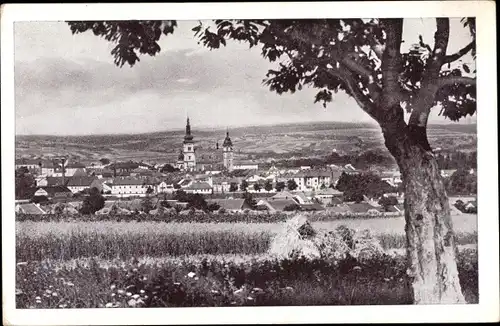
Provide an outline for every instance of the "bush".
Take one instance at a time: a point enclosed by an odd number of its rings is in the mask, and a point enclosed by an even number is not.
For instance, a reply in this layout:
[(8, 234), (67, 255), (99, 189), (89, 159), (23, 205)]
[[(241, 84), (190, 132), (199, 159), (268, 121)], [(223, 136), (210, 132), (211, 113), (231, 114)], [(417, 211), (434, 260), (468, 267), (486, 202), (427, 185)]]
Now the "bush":
[(49, 201), (48, 197), (46, 196), (33, 196), (31, 200), (31, 202), (36, 204), (43, 203), (48, 203)]
[(291, 205), (286, 205), (283, 209), (283, 211), (287, 211), (287, 212), (291, 211), (295, 211), (300, 210), (300, 206), (297, 204), (289, 204)]

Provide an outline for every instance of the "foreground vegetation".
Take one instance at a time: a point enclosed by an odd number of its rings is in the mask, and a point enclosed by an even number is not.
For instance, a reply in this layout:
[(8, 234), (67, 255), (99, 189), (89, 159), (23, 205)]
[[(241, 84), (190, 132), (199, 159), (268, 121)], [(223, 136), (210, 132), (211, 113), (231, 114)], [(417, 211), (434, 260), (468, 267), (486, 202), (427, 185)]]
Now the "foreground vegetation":
[[(406, 304), (413, 303), (411, 280), (406, 273), (406, 260), (404, 252), (406, 241), (400, 219), (380, 219), (372, 218), (312, 222), (315, 229), (332, 231), (342, 225), (358, 230), (369, 229), (387, 253), (357, 260), (349, 255), (343, 258), (304, 259), (300, 257), (279, 259), (268, 252), (272, 239), (283, 227), (281, 223), (186, 223), (86, 221), (62, 222), (16, 222), (16, 303), (18, 308), (66, 308), (231, 306)], [(478, 297), (477, 252), (469, 247), (460, 249), (458, 265), (461, 283), (467, 302), (476, 304)], [(457, 216), (457, 241), (459, 245), (477, 244), (477, 234), (473, 219)]]
[[(77, 258), (98, 256), (103, 259), (129, 259), (134, 257), (147, 256), (153, 257), (207, 254), (217, 255), (238, 254), (256, 254), (265, 253), (273, 236), (282, 228), (281, 224), (257, 223), (176, 223), (132, 222), (128, 223), (108, 222), (18, 222), (16, 226), (16, 261), (39, 261), (45, 259), (67, 260)], [(401, 249), (407, 245), (403, 229), (394, 228), (385, 220), (370, 220), (358, 224), (356, 220), (339, 222), (316, 222), (312, 224), (319, 229), (332, 230), (342, 224), (354, 229), (367, 228), (377, 237), (384, 249)], [(467, 232), (457, 232), (457, 241), (459, 245), (477, 244), (477, 231)]]
[[(278, 261), (272, 258), (251, 260), (240, 262), (223, 259), (178, 259), (137, 261), (137, 259), (112, 261), (91, 259), (84, 263), (77, 261), (71, 265), (50, 260), (41, 262), (17, 263), (16, 300), (17, 308), (86, 308), (109, 307), (189, 307), (198, 306), (325, 305), (359, 305), (412, 304), (411, 280), (407, 277), (405, 258), (401, 256), (392, 257), (385, 255), (370, 260), (358, 261), (349, 257), (341, 261), (310, 260), (298, 259)], [(478, 303), (477, 266), (477, 254), (473, 249), (460, 252), (458, 264), (460, 280), (467, 302)]]

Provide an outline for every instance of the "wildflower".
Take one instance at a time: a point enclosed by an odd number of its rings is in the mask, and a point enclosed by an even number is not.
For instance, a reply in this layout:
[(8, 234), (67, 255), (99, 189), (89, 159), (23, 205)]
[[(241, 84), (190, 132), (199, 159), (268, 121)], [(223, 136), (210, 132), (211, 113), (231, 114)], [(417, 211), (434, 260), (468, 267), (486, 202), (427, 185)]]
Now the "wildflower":
[(174, 285), (180, 285), (180, 283), (178, 282), (174, 282)]
[(199, 280), (199, 277), (196, 277), (193, 279), (198, 280)]
[(137, 303), (135, 299), (131, 299), (127, 302), (129, 306), (134, 307), (135, 307)]
[(112, 293), (111, 296), (114, 297), (115, 295), (115, 293)]
[(71, 287), (74, 286), (74, 283), (71, 282), (67, 282), (66, 285)]
[(146, 281), (147, 279), (147, 277), (143, 277), (143, 281)]
[(52, 292), (52, 291), (48, 289), (45, 291), (47, 294), (51, 294)]
[(188, 277), (193, 278), (195, 275), (195, 273), (193, 272), (191, 272), (187, 274)]
[(243, 288), (239, 289), (233, 292), (233, 294), (239, 294), (243, 292), (243, 289), (241, 289)]
[(111, 290), (114, 290), (116, 287), (116, 285), (112, 284), (110, 287)]
[(41, 300), (42, 299), (38, 296), (34, 298), (37, 300)]
[(141, 296), (138, 294), (134, 294), (132, 297), (132, 298), (137, 299)]
[(131, 292), (127, 292), (126, 295), (128, 296), (132, 296), (132, 293)]
[(126, 291), (120, 289), (116, 292), (118, 292), (118, 294), (124, 294), (125, 292)]
[(356, 266), (352, 269), (355, 270), (361, 270), (362, 268), (360, 266)]
[(105, 307), (108, 308), (112, 308), (113, 307), (113, 303), (110, 302), (106, 304)]
[(262, 292), (264, 291), (260, 288), (257, 287), (252, 289), (254, 290), (252, 291), (257, 292)]
[(289, 286), (288, 286), (284, 289), (291, 291), (295, 290), (291, 287)]
[(23, 294), (23, 291), (19, 289), (16, 289), (16, 293), (14, 294), (18, 295)]
[(145, 292), (142, 288), (140, 291), (141, 294), (145, 293)]
[(53, 291), (52, 296), (57, 297), (58, 295), (55, 291), (54, 293)]
[(214, 290), (212, 288), (211, 293), (217, 294), (220, 292), (216, 290)]
[(253, 298), (249, 296), (249, 297), (246, 298), (249, 300), (254, 300), (254, 298)]
[(20, 262), (16, 264), (18, 265), (16, 266), (23, 266), (29, 264), (26, 262)]

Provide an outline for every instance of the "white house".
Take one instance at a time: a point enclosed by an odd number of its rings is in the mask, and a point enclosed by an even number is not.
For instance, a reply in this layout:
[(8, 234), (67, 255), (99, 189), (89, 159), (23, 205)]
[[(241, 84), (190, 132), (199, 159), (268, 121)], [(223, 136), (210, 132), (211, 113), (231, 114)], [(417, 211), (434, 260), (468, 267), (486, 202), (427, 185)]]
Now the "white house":
[(314, 196), (314, 197), (324, 203), (330, 202), (332, 198), (336, 197), (341, 198), (343, 197), (343, 192), (330, 188), (325, 188), (327, 189), (322, 189), (315, 191)]
[(197, 182), (193, 182), (188, 186), (182, 189), (187, 193), (198, 194), (211, 194), (213, 193), (213, 189), (211, 185), (209, 183), (205, 182), (201, 182), (195, 181)]
[(133, 178), (118, 178), (113, 181), (112, 187), (111, 194), (121, 197), (138, 196), (142, 197), (147, 195), (148, 187), (154, 189), (152, 185), (148, 185), (146, 181), (141, 179)]
[(77, 193), (84, 190), (93, 188), (97, 188), (100, 191), (104, 190), (103, 189), (102, 184), (98, 179), (97, 177), (83, 176), (76, 176), (69, 178), (69, 180), (66, 184), (67, 188), (71, 190), (72, 193)]
[(301, 171), (294, 175), (293, 179), (297, 185), (297, 190), (304, 191), (315, 189), (320, 189), (323, 187), (328, 187), (331, 182), (331, 173), (327, 171), (323, 171), (305, 170), (306, 171)]
[(233, 165), (233, 170), (258, 170), (258, 164), (239, 164), (237, 165)]
[(15, 168), (17, 169), (23, 167), (24, 167), (31, 171), (35, 171), (39, 170), (40, 166), (39, 165), (40, 160), (24, 158), (20, 158), (22, 159), (16, 159), (15, 162)]
[(381, 180), (386, 182), (392, 186), (395, 187), (402, 183), (401, 177), (401, 173), (398, 171), (383, 171), (381, 175)]
[(62, 169), (61, 165), (49, 160), (46, 160), (41, 162), (41, 175), (46, 176), (62, 176)]
[(173, 183), (168, 183), (165, 181), (163, 181), (159, 183), (156, 188), (157, 193), (172, 193), (176, 191), (175, 187), (174, 187)]

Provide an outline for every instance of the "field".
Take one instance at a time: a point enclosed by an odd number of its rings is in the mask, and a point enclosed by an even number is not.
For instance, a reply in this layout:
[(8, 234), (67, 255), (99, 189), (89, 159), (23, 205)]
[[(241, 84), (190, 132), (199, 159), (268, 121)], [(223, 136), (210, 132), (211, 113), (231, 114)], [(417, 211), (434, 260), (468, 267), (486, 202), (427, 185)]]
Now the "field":
[[(375, 219), (353, 219), (312, 223), (316, 229), (332, 230), (342, 224), (355, 229), (369, 229), (379, 241), (389, 255), (364, 262), (346, 259), (341, 261), (278, 260), (267, 253), (271, 238), (283, 227), (278, 223), (172, 223), (150, 222), (16, 222), (17, 302), (18, 308), (39, 307), (48, 308), (107, 307), (223, 306), (232, 305), (375, 304), (403, 304), (411, 302), (411, 291), (405, 271), (404, 247), (405, 241), (402, 218)], [(477, 302), (477, 254), (474, 248), (477, 242), (476, 215), (454, 216), (454, 223), (461, 252), (460, 264), (461, 278), (468, 302)]]
[[(304, 157), (327, 154), (336, 149), (340, 154), (379, 148), (385, 149), (379, 128), (371, 124), (331, 123), (299, 124), (235, 128), (230, 131), (234, 146), (236, 159), (256, 159), (260, 161), (283, 158), (283, 154), (292, 154)], [(114, 160), (143, 160), (160, 163), (175, 161), (182, 144), (183, 130), (178, 130), (132, 135), (55, 136), (16, 135), (16, 156), (32, 156), (67, 155), (83, 162), (92, 162), (104, 157)], [(476, 125), (458, 125), (430, 125), (428, 132), (429, 140), (432, 146), (446, 149), (476, 147)], [(225, 136), (225, 130), (206, 129), (200, 130), (193, 126), (193, 133), (198, 147), (206, 150), (215, 149), (216, 141), (220, 144)]]

